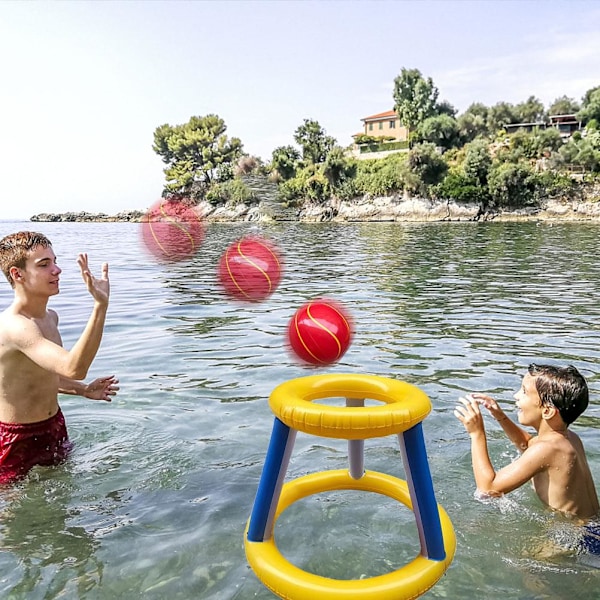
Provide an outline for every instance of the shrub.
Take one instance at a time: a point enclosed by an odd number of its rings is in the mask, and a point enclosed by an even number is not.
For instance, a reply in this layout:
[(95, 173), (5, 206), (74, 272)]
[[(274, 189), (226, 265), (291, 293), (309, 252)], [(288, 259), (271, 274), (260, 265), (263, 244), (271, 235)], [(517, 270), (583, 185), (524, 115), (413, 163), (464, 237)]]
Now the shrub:
[(466, 145), (463, 165), (464, 173), (468, 179), (472, 180), (481, 187), (486, 187), (488, 176), (492, 163), (491, 156), (486, 142), (480, 139), (478, 139)]
[[(413, 189), (410, 191), (418, 192), (424, 195), (428, 195), (430, 186), (434, 186), (442, 181), (448, 169), (448, 165), (437, 151), (432, 143), (423, 143), (415, 146), (410, 150), (406, 164), (407, 175), (411, 175), (418, 179), (421, 185), (416, 186), (415, 183), (410, 184)], [(412, 180), (412, 177), (405, 178), (405, 183)]]
[(330, 192), (335, 192), (345, 180), (354, 178), (357, 170), (356, 160), (346, 157), (344, 150), (336, 146), (330, 151), (325, 160), (322, 167), (322, 172), (329, 185)]
[(279, 187), (279, 195), (283, 201), (291, 202), (298, 199), (308, 199), (317, 202), (321, 202), (325, 200), (329, 197), (329, 186), (327, 180), (324, 175), (322, 166), (312, 164), (297, 172), (296, 176), (282, 183)]
[(468, 176), (463, 172), (459, 170), (452, 170), (435, 189), (435, 194), (438, 198), (449, 199), (464, 203), (478, 203), (485, 206), (489, 200), (489, 192), (487, 188), (480, 185), (478, 181)]
[(571, 197), (577, 190), (579, 186), (577, 182), (570, 176), (552, 171), (545, 171), (539, 174), (535, 174), (535, 178), (536, 188), (535, 195), (538, 201), (548, 198), (558, 198)]
[(212, 185), (207, 193), (205, 198), (209, 203), (214, 205), (226, 203), (228, 202), (234, 204), (247, 203), (256, 200), (250, 190), (238, 177), (230, 180)]
[(381, 159), (376, 159), (363, 161), (359, 161), (357, 165), (356, 182), (356, 190), (358, 194), (368, 194), (374, 196), (382, 196), (389, 195), (404, 189), (402, 171), (402, 166), (406, 160), (406, 154), (393, 154)]
[(497, 163), (491, 169), (488, 180), (489, 192), (491, 199), (497, 206), (504, 207), (518, 208), (534, 204), (536, 188), (536, 180), (535, 175), (529, 166), (521, 163), (517, 164), (509, 163)]
[(380, 136), (376, 136), (364, 134), (359, 134), (354, 136), (354, 140), (357, 145), (368, 144), (380, 144), (385, 142), (392, 141), (396, 139), (392, 136), (386, 135)]

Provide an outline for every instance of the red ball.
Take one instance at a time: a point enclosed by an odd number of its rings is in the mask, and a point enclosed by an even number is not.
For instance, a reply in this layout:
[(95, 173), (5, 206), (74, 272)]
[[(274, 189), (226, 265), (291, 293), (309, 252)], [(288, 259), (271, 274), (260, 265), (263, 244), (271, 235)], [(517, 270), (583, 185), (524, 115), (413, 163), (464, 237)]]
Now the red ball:
[(279, 284), (282, 276), (282, 263), (279, 251), (276, 246), (266, 239), (256, 236), (246, 236), (232, 243), (221, 257), (218, 267), (218, 278), (226, 294), (237, 300), (254, 302), (258, 302), (266, 299), (273, 293)]
[(147, 212), (142, 221), (141, 228), (141, 237), (146, 247), (154, 257), (163, 262), (179, 261), (191, 258), (198, 250), (204, 238), (204, 225), (197, 213), (187, 204), (183, 201), (169, 200), (159, 200)]
[(325, 365), (333, 363), (339, 360), (349, 348), (353, 335), (353, 324), (348, 312), (339, 302), (327, 299), (317, 299), (309, 302), (300, 307), (293, 316), (289, 323), (287, 333), (288, 344), (298, 358), (307, 363), (315, 365)]

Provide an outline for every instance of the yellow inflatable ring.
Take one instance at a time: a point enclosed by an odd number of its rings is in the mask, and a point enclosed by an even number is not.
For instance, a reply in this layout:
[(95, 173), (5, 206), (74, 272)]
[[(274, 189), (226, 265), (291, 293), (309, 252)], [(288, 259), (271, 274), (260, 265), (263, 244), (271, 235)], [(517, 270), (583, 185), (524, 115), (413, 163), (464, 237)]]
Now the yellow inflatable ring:
[[(438, 504), (446, 557), (443, 561), (429, 560), (420, 554), (408, 564), (393, 572), (367, 579), (347, 580), (337, 580), (308, 573), (293, 565), (282, 556), (275, 543), (274, 536), (265, 541), (251, 542), (245, 534), (245, 550), (248, 561), (256, 575), (266, 587), (279, 597), (288, 600), (313, 600), (318, 597), (330, 600), (408, 600), (421, 596), (439, 580), (452, 561), (456, 548), (456, 540), (452, 524), (444, 509)], [(377, 492), (396, 500), (413, 510), (407, 483), (390, 475), (369, 471), (360, 479), (353, 479), (346, 469), (314, 473), (284, 484), (276, 512), (275, 519), (294, 502), (307, 496), (327, 491), (346, 489)]]
[[(294, 379), (277, 386), (271, 394), (269, 401), (271, 409), (278, 418), (289, 427), (317, 436), (344, 439), (366, 439), (374, 437), (381, 437), (406, 431), (423, 420), (431, 410), (431, 403), (426, 394), (417, 387), (402, 381), (370, 375), (348, 374), (331, 374), (326, 377), (318, 375)], [(314, 400), (341, 396), (346, 398), (379, 400), (385, 404), (375, 406), (353, 407), (312, 404)]]

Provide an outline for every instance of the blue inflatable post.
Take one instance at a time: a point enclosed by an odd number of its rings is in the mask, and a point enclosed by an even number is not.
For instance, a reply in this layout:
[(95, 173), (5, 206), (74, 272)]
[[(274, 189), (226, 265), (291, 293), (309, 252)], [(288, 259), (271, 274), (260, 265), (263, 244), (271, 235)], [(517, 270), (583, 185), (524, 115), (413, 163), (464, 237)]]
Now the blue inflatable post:
[(289, 427), (277, 418), (275, 418), (271, 437), (249, 524), (247, 537), (250, 542), (261, 542), (270, 538), (272, 534), (275, 512), (278, 504), (285, 476), (295, 441), (297, 431)]
[(418, 528), (422, 554), (429, 559), (443, 561), (446, 557), (440, 519), (427, 457), (423, 433), (422, 424), (418, 423), (403, 433), (398, 434), (403, 460), (407, 475), (407, 481)]

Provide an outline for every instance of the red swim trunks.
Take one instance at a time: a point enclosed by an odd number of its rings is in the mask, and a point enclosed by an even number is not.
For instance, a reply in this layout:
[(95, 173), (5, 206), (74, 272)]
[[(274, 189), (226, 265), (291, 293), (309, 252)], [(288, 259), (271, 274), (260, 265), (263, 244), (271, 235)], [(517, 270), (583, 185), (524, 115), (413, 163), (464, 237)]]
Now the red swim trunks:
[(56, 465), (66, 458), (73, 445), (69, 440), (64, 417), (60, 407), (55, 415), (44, 421), (22, 424), (0, 422), (0, 483), (11, 483), (24, 477), (31, 468), (36, 465)]

